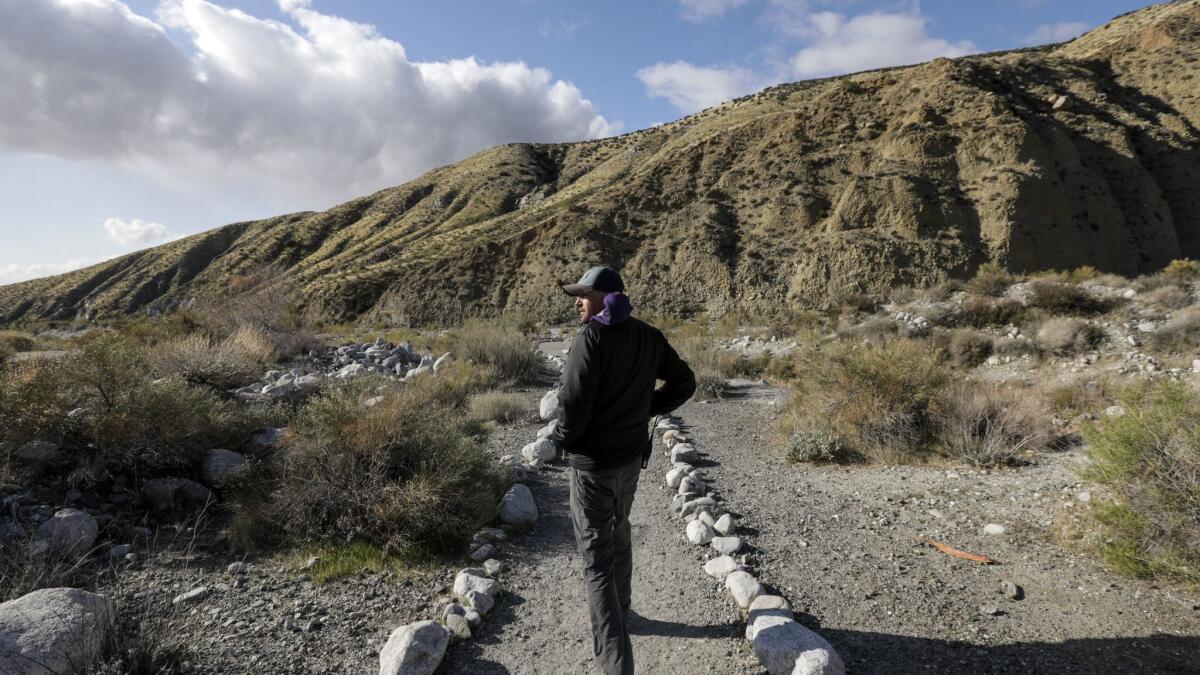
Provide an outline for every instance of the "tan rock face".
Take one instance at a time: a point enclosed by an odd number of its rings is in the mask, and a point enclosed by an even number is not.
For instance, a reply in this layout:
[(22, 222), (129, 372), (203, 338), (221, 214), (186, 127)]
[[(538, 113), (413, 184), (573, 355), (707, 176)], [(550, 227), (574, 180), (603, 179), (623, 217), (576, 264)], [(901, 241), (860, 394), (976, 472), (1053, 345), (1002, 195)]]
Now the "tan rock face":
[(35, 317), (99, 316), (168, 308), (224, 291), (235, 276), (273, 263), (312, 317), (339, 320), (363, 316), (411, 324), (457, 321), (467, 315), (515, 309), (548, 319), (568, 320), (572, 310), (555, 284), (600, 261), (620, 267), (638, 310), (670, 314), (741, 311), (769, 315), (802, 305), (822, 305), (839, 295), (967, 275), (991, 259), (1017, 272), (1088, 265), (1126, 275), (1152, 271), (1179, 257), (1200, 257), (1200, 87), (1200, 0), (1156, 5), (1122, 17), (1066, 45), (932, 62), (841, 78), (781, 85), (663, 126), (614, 138), (573, 144), (501, 146), (403, 185), (318, 213), (303, 213), (229, 226), (62, 276), (0, 288), (0, 323)]

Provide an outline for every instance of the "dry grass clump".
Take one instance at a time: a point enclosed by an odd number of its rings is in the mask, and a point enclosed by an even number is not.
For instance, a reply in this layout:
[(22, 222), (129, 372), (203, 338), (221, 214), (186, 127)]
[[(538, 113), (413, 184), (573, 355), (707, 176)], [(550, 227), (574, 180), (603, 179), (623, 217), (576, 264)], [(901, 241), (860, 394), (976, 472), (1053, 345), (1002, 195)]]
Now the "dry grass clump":
[(980, 328), (994, 326), (1003, 326), (1020, 322), (1026, 313), (1026, 307), (1020, 302), (1013, 299), (998, 299), (986, 297), (971, 296), (965, 299), (958, 317), (959, 321), (964, 325)]
[(925, 344), (918, 341), (900, 340), (879, 344), (831, 342), (819, 350), (809, 350), (798, 356), (797, 379), (793, 393), (777, 424), (781, 444), (786, 444), (793, 434), (809, 430), (826, 430), (838, 435), (854, 453), (884, 462), (910, 459), (927, 451), (933, 440), (931, 407), (938, 393), (950, 378), (949, 372)]
[(18, 446), (33, 439), (61, 444), (63, 457), (54, 471), (76, 485), (94, 485), (124, 474), (137, 480), (162, 475), (187, 476), (196, 473), (204, 450), (214, 447), (239, 447), (253, 432), (278, 420), (278, 412), (261, 406), (243, 405), (222, 398), (209, 389), (191, 386), (179, 378), (156, 379), (141, 350), (120, 336), (108, 333), (86, 341), (80, 352), (60, 361), (17, 367), (0, 376), (0, 439)]
[(1105, 337), (1103, 328), (1080, 319), (1057, 317), (1046, 320), (1038, 329), (1036, 339), (1038, 346), (1046, 352), (1061, 355), (1070, 355), (1094, 349)]
[(1146, 305), (1155, 306), (1166, 309), (1180, 309), (1192, 304), (1192, 299), (1188, 291), (1176, 284), (1168, 284), (1147, 292), (1143, 297), (1143, 301)]
[(1020, 462), (1024, 454), (1046, 448), (1052, 440), (1051, 422), (1040, 401), (1026, 390), (992, 384), (958, 382), (944, 390), (938, 397), (934, 417), (937, 430), (936, 434), (943, 452), (954, 458), (974, 465), (987, 466), (1013, 465)]
[(1070, 381), (1045, 385), (1043, 395), (1051, 410), (1057, 414), (1069, 416), (1096, 412), (1102, 410), (1113, 402), (1113, 395), (1109, 383), (1103, 380), (1093, 381)]
[(993, 343), (993, 352), (997, 355), (1003, 357), (1019, 358), (1028, 355), (1036, 354), (1038, 350), (1037, 345), (1028, 339), (1021, 337), (1006, 337), (998, 337)]
[(697, 386), (694, 398), (698, 400), (711, 400), (721, 398), (728, 389), (728, 380), (742, 375), (747, 367), (741, 354), (731, 350), (716, 348), (710, 339), (702, 337), (692, 337), (677, 342), (675, 347), (680, 356), (693, 371), (696, 377)]
[(1161, 352), (1178, 353), (1194, 350), (1200, 347), (1200, 306), (1194, 306), (1183, 309), (1176, 313), (1174, 317), (1162, 325), (1147, 337), (1147, 346)]
[(961, 329), (951, 332), (949, 339), (948, 350), (955, 363), (963, 367), (972, 368), (983, 363), (993, 353), (993, 341), (991, 337), (969, 329)]
[(1168, 278), (1178, 282), (1200, 280), (1200, 261), (1188, 259), (1177, 259), (1168, 264), (1161, 273)]
[(1107, 418), (1084, 430), (1085, 450), (1091, 461), (1083, 475), (1109, 487), (1118, 498), (1113, 502), (1098, 505), (1094, 512), (1102, 528), (1104, 537), (1097, 544), (1104, 560), (1117, 572), (1142, 577), (1162, 577), (1194, 584), (1200, 582), (1200, 396), (1180, 383), (1165, 383), (1155, 387), (1143, 386), (1126, 391), (1119, 399), (1126, 412), (1122, 416)]
[(1085, 289), (1073, 284), (1040, 279), (1030, 283), (1031, 295), (1028, 302), (1029, 306), (1038, 308), (1057, 315), (1087, 315), (1101, 313), (1110, 308), (1108, 304)]
[(887, 316), (874, 316), (859, 324), (852, 324), (839, 327), (836, 334), (842, 340), (855, 339), (866, 341), (885, 341), (895, 338), (900, 332), (900, 327), (896, 320)]
[(310, 401), (297, 415), (284, 446), (272, 456), (260, 475), (235, 494), (234, 540), (244, 547), (263, 545), (262, 537), (272, 532), (282, 539), (333, 544), (359, 540), (378, 547), (386, 554), (407, 558), (460, 552), (472, 532), (495, 517), (495, 508), (506, 485), (506, 477), (479, 444), (480, 427), (464, 413), (467, 397), (475, 384), (464, 384), (462, 374), (448, 371), (387, 390), (383, 401), (367, 408), (362, 401), (378, 394), (378, 383), (368, 378), (326, 392)]
[(867, 294), (856, 292), (845, 292), (836, 297), (833, 302), (834, 306), (841, 309), (842, 313), (872, 313), (878, 310), (880, 303), (878, 299)]
[(253, 328), (242, 326), (224, 340), (217, 341), (198, 333), (172, 338), (147, 350), (149, 365), (161, 376), (177, 375), (192, 384), (204, 384), (223, 389), (235, 388), (256, 380), (266, 366), (277, 361), (275, 346), (266, 335)]
[(1026, 452), (1044, 448), (1052, 437), (1050, 421), (1041, 411), (1038, 399), (1026, 391), (984, 384), (954, 381), (950, 370), (927, 342), (899, 340), (880, 344), (836, 342), (803, 353), (796, 367), (797, 379), (793, 393), (776, 422), (776, 445), (793, 461), (844, 461), (862, 459), (892, 463), (920, 462), (939, 456), (981, 465), (1011, 464)]
[(469, 413), (472, 418), (483, 421), (491, 421), (510, 424), (528, 417), (532, 414), (533, 409), (527, 396), (517, 393), (497, 391), (490, 391), (472, 396), (469, 402)]
[(965, 290), (969, 293), (981, 296), (999, 297), (1016, 281), (1016, 277), (1003, 268), (999, 263), (989, 262), (980, 266), (975, 276), (964, 284)]
[(183, 315), (184, 319), (203, 328), (204, 332), (218, 340), (231, 338), (244, 329), (255, 332), (269, 343), (271, 350), (280, 357), (294, 356), (323, 346), (306, 328), (298, 310), (297, 291), (292, 282), (286, 279), (285, 271), (281, 266), (270, 265), (232, 276), (224, 293), (198, 301)]
[(533, 341), (516, 328), (495, 322), (473, 320), (467, 322), (451, 336), (453, 347), (459, 357), (486, 369), (495, 382), (510, 384), (535, 384), (542, 376), (544, 368), (544, 357), (534, 348)]

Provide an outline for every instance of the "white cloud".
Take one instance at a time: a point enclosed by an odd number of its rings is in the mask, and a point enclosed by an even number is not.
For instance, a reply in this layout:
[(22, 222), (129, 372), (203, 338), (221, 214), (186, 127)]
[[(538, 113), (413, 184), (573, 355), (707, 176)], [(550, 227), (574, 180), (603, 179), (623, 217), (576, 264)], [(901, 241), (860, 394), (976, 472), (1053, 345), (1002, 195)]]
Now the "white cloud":
[(115, 242), (124, 246), (145, 246), (166, 240), (169, 236), (166, 227), (160, 223), (145, 221), (136, 218), (128, 221), (117, 218), (107, 218), (104, 222), (104, 227), (109, 237)]
[(489, 146), (514, 141), (561, 141), (608, 135), (618, 130), (570, 83), (554, 79), (549, 71), (519, 63), (482, 63), (470, 58), (438, 62), (410, 61), (402, 45), (379, 34), (376, 28), (312, 10), (310, 0), (278, 0), (288, 22), (263, 19), (204, 0), (163, 0), (154, 20), (138, 15), (118, 0), (0, 0), (0, 150), (113, 162), (179, 183), (254, 189), (307, 201), (342, 199), (406, 180), (432, 167), (455, 161)]
[(699, 67), (683, 60), (670, 63), (659, 63), (640, 69), (635, 75), (645, 86), (647, 96), (667, 99), (675, 108), (684, 113), (691, 113), (730, 99), (755, 91), (766, 84), (765, 80), (750, 70), (736, 67)]
[(15, 283), (32, 279), (64, 273), (90, 265), (98, 261), (90, 259), (75, 259), (60, 263), (38, 263), (26, 265), (16, 264), (0, 265), (0, 285)]
[(1090, 27), (1088, 23), (1076, 21), (1039, 25), (1022, 39), (1022, 43), (1028, 45), (1040, 45), (1063, 42), (1075, 38), (1087, 31)]
[(839, 74), (890, 66), (904, 65), (927, 61), (939, 57), (954, 57), (976, 52), (976, 47), (969, 39), (955, 43), (927, 35), (927, 18), (914, 14), (874, 13), (851, 17), (829, 12), (818, 12), (809, 16), (806, 26), (801, 27), (810, 43), (790, 59), (794, 76), (806, 78)]
[(750, 0), (677, 0), (683, 17), (689, 21), (699, 22), (720, 16), (730, 10), (746, 4)]

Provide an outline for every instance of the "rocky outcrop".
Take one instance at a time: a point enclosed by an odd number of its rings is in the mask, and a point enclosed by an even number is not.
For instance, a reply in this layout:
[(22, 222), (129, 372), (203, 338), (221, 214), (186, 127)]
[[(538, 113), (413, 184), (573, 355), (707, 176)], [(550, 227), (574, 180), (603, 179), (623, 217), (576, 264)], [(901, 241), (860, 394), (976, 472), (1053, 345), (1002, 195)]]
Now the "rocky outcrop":
[(0, 604), (0, 672), (10, 675), (54, 675), (60, 673), (88, 671), (100, 655), (106, 637), (113, 624), (114, 608), (110, 600), (103, 596), (72, 588), (50, 588), (32, 592), (17, 599)]

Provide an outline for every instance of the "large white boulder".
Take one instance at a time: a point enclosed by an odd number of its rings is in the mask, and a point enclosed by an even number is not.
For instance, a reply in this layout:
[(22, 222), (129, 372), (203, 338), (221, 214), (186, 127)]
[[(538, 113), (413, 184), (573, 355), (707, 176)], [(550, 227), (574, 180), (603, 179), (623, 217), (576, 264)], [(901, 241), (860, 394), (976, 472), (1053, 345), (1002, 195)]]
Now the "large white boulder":
[(450, 632), (438, 622), (426, 620), (401, 626), (394, 630), (379, 655), (380, 666), (379, 675), (432, 675), (440, 664), (450, 639)]
[(731, 556), (724, 555), (712, 559), (705, 563), (704, 568), (705, 573), (719, 580), (723, 581), (730, 573), (743, 569)]
[(484, 570), (476, 568), (468, 568), (460, 571), (456, 577), (453, 586), (453, 591), (456, 596), (464, 599), (469, 592), (479, 592), (493, 597), (500, 591), (500, 585), (496, 580), (489, 577)]
[(761, 616), (755, 619), (756, 629), (752, 642), (755, 655), (770, 675), (844, 675), (845, 669), (843, 661), (833, 648), (821, 637), (786, 616), (776, 614)]
[(692, 544), (701, 545), (707, 544), (713, 539), (714, 533), (711, 527), (700, 519), (696, 519), (689, 522), (686, 528), (686, 535), (688, 539)]
[(699, 459), (699, 454), (695, 447), (690, 443), (677, 443), (670, 448), (671, 462), (693, 462)]
[(739, 607), (745, 609), (749, 607), (753, 600), (765, 592), (762, 586), (754, 576), (744, 570), (736, 570), (727, 575), (725, 579), (725, 587)]
[(98, 532), (98, 523), (89, 513), (70, 508), (66, 508), (58, 511), (37, 529), (33, 543), (36, 551), (43, 551), (73, 559), (87, 555), (96, 539)]
[(529, 462), (539, 461), (546, 462), (554, 459), (557, 453), (557, 448), (553, 441), (545, 438), (540, 439), (528, 444), (522, 448), (521, 455)]
[(540, 401), (539, 406), (539, 414), (542, 421), (549, 422), (557, 417), (558, 399), (559, 389), (555, 388), (547, 392)]
[(107, 597), (72, 588), (52, 588), (38, 590), (0, 605), (0, 672), (9, 675), (46, 675), (86, 671), (99, 657), (108, 631), (114, 623), (114, 605)]
[(522, 484), (514, 484), (503, 497), (499, 505), (499, 514), (501, 522), (513, 525), (528, 525), (537, 521), (538, 511), (531, 492), (528, 487)]
[(204, 480), (211, 485), (219, 486), (235, 475), (244, 467), (245, 459), (243, 455), (229, 450), (216, 448), (209, 450), (205, 458), (202, 469)]

